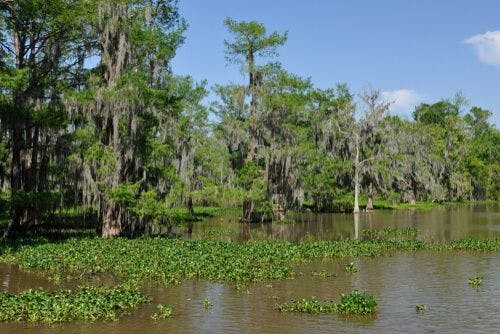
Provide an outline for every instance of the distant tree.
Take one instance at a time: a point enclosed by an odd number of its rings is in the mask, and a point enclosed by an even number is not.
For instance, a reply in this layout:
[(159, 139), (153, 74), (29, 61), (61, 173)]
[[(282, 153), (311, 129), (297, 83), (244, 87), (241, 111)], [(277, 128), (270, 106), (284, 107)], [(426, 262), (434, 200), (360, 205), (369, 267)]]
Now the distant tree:
[(364, 173), (367, 179), (368, 189), (368, 200), (366, 210), (373, 210), (373, 184), (375, 181), (375, 175), (377, 171), (377, 164), (384, 156), (384, 147), (378, 144), (376, 137), (382, 135), (381, 122), (391, 103), (390, 101), (381, 101), (381, 90), (372, 89), (363, 93), (359, 96), (365, 107), (363, 111), (364, 113), (361, 119), (355, 123), (352, 132), (354, 141), (354, 213), (359, 212), (359, 195), (361, 183), (361, 177)]
[(276, 56), (278, 47), (283, 45), (287, 39), (287, 33), (281, 34), (274, 32), (266, 36), (266, 29), (263, 24), (255, 21), (244, 21), (238, 22), (227, 17), (224, 22), (229, 31), (233, 36), (233, 40), (225, 40), (226, 52), (226, 58), (228, 62), (234, 62), (242, 64), (245, 72), (248, 73), (248, 88), (251, 99), (250, 103), (249, 136), (248, 153), (247, 158), (254, 161), (259, 139), (259, 133), (257, 123), (257, 118), (259, 94), (259, 88), (262, 84), (262, 73), (259, 72), (256, 61), (257, 56), (262, 57), (269, 57)]

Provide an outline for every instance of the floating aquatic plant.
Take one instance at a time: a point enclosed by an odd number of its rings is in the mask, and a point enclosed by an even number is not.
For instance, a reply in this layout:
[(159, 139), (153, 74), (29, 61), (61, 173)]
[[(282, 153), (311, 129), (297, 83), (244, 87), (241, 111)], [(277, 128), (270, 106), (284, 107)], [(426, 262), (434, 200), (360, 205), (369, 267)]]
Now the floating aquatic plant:
[(0, 292), (0, 321), (24, 321), (36, 323), (54, 323), (75, 320), (95, 321), (99, 319), (108, 320), (116, 320), (120, 315), (142, 303), (149, 301), (147, 297), (135, 289), (127, 286), (121, 286), (114, 288), (85, 287), (74, 290), (61, 290), (53, 292), (41, 289), (35, 290), (28, 290), (17, 294), (5, 292)]
[(203, 306), (206, 309), (208, 309), (213, 306), (213, 304), (210, 300), (206, 298), (204, 301)]
[(376, 312), (377, 304), (373, 296), (368, 295), (364, 292), (354, 290), (348, 294), (342, 294), (340, 303), (336, 303), (331, 301), (321, 302), (314, 298), (310, 299), (293, 300), (289, 303), (277, 305), (277, 309), (281, 311), (307, 313), (312, 314), (337, 312), (338, 313), (343, 314), (364, 315)]
[(365, 292), (354, 290), (348, 294), (342, 294), (340, 303), (337, 306), (337, 312), (344, 314), (370, 314), (375, 312), (377, 308), (377, 304), (374, 297), (365, 293)]
[(353, 263), (355, 262), (351, 262), (345, 266), (345, 269), (347, 273), (352, 274), (356, 273), (358, 270), (357, 266)]
[(481, 286), (483, 282), (483, 277), (479, 276), (476, 276), (468, 279), (468, 284), (475, 287)]
[(172, 309), (171, 307), (160, 304), (159, 305), (158, 303), (157, 308), (159, 310), (150, 317), (154, 320), (157, 320), (169, 318), (172, 314)]
[(415, 308), (418, 313), (422, 313), (427, 310), (427, 305), (423, 304), (418, 304), (420, 305), (416, 305)]
[(416, 237), (420, 232), (417, 228), (411, 227), (396, 228), (390, 227), (384, 227), (386, 228), (372, 229), (365, 229), (361, 231), (363, 239), (372, 240), (382, 239), (387, 238), (402, 238), (400, 237), (412, 238)]
[(76, 278), (101, 273), (111, 274), (121, 279), (143, 281), (148, 280), (162, 284), (178, 283), (185, 278), (199, 278), (211, 280), (234, 282), (241, 290), (248, 283), (266, 280), (290, 278), (293, 274), (292, 264), (317, 259), (373, 256), (380, 256), (395, 250), (405, 251), (428, 250), (442, 251), (465, 250), (496, 251), (500, 249), (500, 239), (473, 240), (469, 239), (457, 241), (447, 244), (432, 244), (424, 241), (404, 239), (354, 240), (326, 240), (303, 243), (293, 242), (250, 241), (245, 243), (211, 240), (189, 240), (162, 238), (113, 239), (73, 239), (57, 243), (31, 241), (27, 244), (0, 244), (0, 262), (14, 263), (25, 269), (38, 269), (48, 271), (48, 275), (55, 275), (62, 280), (69, 275)]

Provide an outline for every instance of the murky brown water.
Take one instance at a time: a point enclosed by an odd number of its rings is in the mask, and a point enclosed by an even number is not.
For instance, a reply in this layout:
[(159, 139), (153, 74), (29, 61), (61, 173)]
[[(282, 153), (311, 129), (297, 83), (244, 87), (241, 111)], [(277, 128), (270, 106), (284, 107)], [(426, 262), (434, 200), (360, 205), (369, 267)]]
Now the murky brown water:
[[(109, 333), (327, 333), (336, 332), (353, 333), (366, 332), (389, 333), (500, 333), (500, 253), (444, 252), (400, 252), (388, 257), (343, 259), (316, 262), (295, 267), (295, 279), (268, 282), (249, 286), (247, 291), (237, 291), (232, 285), (198, 280), (186, 280), (182, 285), (165, 287), (147, 286), (142, 289), (153, 298), (153, 303), (141, 307), (117, 322), (100, 322), (92, 323), (76, 322), (50, 327), (11, 323), (0, 323), (0, 333)], [(360, 230), (371, 221), (372, 227), (393, 226), (414, 226), (422, 230), (424, 237), (436, 240), (446, 240), (464, 237), (488, 237), (500, 235), (500, 218), (497, 206), (480, 209), (460, 208), (455, 207), (450, 210), (437, 209), (425, 212), (384, 212), (362, 217), (358, 225)], [(316, 315), (281, 313), (275, 309), (275, 304), (315, 296), (320, 300), (339, 300), (341, 294), (354, 289), (365, 290), (376, 297), (379, 307), (376, 316), (345, 317), (334, 314)], [(348, 226), (349, 216), (320, 215), (317, 222), (278, 226), (284, 233), (271, 226), (252, 227), (250, 234), (268, 238), (300, 240), (310, 234), (317, 238), (336, 238), (354, 236), (353, 222)], [(60, 288), (38, 276), (20, 271), (14, 266), (0, 265), (0, 290), (19, 291), (35, 287)], [(241, 226), (211, 220), (197, 226), (194, 235), (199, 236), (218, 227), (226, 230), (230, 225), (234, 230), (224, 232), (228, 238), (241, 236)], [(171, 305), (174, 309), (172, 318), (156, 322), (150, 319), (157, 303)], [(476, 275), (484, 277), (483, 286), (478, 289), (470, 287), (467, 283), (468, 278)], [(360, 270), (355, 274), (346, 275), (344, 266), (353, 260)], [(314, 272), (325, 271), (336, 276), (324, 278), (310, 275)], [(415, 311), (416, 304), (426, 304), (428, 308), (422, 315)], [(206, 310), (203, 306), (204, 299), (209, 299), (214, 306)], [(345, 229), (327, 226), (345, 224)], [(70, 286), (74, 283), (64, 282), (62, 286)], [(316, 225), (307, 231), (308, 224)], [(313, 220), (313, 216), (308, 215), (304, 218)]]
[[(229, 215), (208, 219), (203, 222), (195, 224), (191, 238), (199, 239), (206, 237), (220, 237), (227, 240), (244, 241), (252, 239), (260, 239), (294, 241), (298, 241), (310, 239), (335, 240), (349, 238), (355, 238), (357, 229), (359, 235), (363, 229), (371, 228), (394, 227), (414, 227), (420, 230), (419, 238), (435, 242), (448, 242), (452, 240), (467, 238), (483, 238), (500, 237), (500, 203), (491, 205), (461, 206), (454, 205), (427, 210), (380, 210), (368, 213), (360, 213), (358, 226), (355, 225), (353, 214), (328, 214), (300, 213), (291, 216), (298, 222), (294, 224), (239, 224), (237, 215)], [(178, 231), (186, 236), (186, 232), (182, 229)]]

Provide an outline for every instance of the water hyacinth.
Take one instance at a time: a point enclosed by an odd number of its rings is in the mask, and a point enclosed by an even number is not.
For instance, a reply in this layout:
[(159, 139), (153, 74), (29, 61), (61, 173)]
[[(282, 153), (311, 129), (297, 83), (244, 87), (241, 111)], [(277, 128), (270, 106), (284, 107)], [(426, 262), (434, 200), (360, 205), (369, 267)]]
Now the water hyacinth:
[(0, 321), (24, 321), (36, 323), (45, 323), (49, 324), (74, 320), (94, 321), (99, 319), (104, 320), (117, 320), (119, 316), (141, 304), (150, 301), (147, 297), (135, 289), (125, 286), (120, 286), (115, 288), (86, 287), (75, 290), (61, 290), (53, 292), (41, 289), (35, 290), (29, 290), (16, 294), (5, 292), (0, 292)]
[(422, 313), (427, 310), (427, 305), (423, 304), (418, 304), (420, 305), (416, 305), (415, 308), (418, 313)]
[(354, 290), (348, 294), (342, 294), (340, 303), (335, 303), (331, 301), (325, 302), (320, 302), (313, 297), (311, 300), (302, 299), (297, 301), (294, 300), (290, 303), (286, 303), (277, 305), (277, 309), (281, 311), (307, 313), (311, 314), (326, 313), (330, 313), (334, 312), (347, 315), (365, 315), (375, 313), (377, 309), (377, 304), (374, 297), (369, 295), (364, 292)]
[(481, 286), (483, 282), (483, 277), (479, 276), (476, 276), (468, 279), (468, 284), (475, 287)]
[(72, 239), (59, 243), (44, 243), (29, 245), (6, 245), (1, 251), (0, 261), (17, 264), (26, 269), (39, 269), (59, 274), (62, 279), (69, 274), (74, 277), (104, 273), (112, 274), (122, 279), (142, 281), (148, 280), (163, 284), (178, 283), (185, 278), (199, 278), (217, 281), (233, 282), (239, 286), (249, 282), (257, 282), (265, 280), (289, 278), (293, 273), (291, 265), (298, 262), (304, 262), (316, 259), (374, 256), (380, 256), (392, 251), (411, 251), (424, 250), (447, 251), (459, 250), (476, 251), (494, 251), (500, 249), (500, 239), (468, 240), (455, 241), (449, 244), (434, 244), (417, 240), (399, 239), (320, 241), (303, 243), (289, 242), (253, 241), (244, 243), (210, 240), (188, 240), (161, 238), (117, 239), (96, 239)]
[(165, 319), (171, 317), (173, 309), (171, 307), (160, 304), (158, 304), (157, 307), (158, 311), (151, 316), (152, 319), (155, 320)]
[(375, 312), (377, 308), (377, 303), (374, 297), (365, 293), (365, 292), (354, 290), (348, 294), (342, 294), (340, 303), (337, 306), (337, 312), (344, 314), (354, 314), (361, 315), (370, 314)]

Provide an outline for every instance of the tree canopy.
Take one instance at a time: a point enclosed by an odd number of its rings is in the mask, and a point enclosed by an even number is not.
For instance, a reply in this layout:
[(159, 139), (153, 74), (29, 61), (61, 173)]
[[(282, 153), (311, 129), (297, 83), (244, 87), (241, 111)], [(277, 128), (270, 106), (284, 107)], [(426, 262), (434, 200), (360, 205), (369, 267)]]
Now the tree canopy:
[[(367, 210), (373, 209), (374, 198), (398, 202), (431, 201), (435, 202), (498, 199), (500, 186), (500, 132), (489, 120), (493, 113), (478, 106), (470, 106), (462, 94), (432, 103), (423, 103), (416, 107), (411, 120), (388, 114), (390, 104), (376, 88), (354, 93), (343, 82), (325, 90), (316, 87), (312, 80), (289, 72), (277, 60), (279, 48), (286, 43), (288, 33), (268, 32), (264, 24), (254, 21), (223, 20), (230, 37), (225, 40), (226, 60), (243, 67), (241, 82), (208, 86), (189, 77), (176, 75), (170, 64), (183, 40), (187, 24), (180, 14), (175, 0), (71, 1), (18, 0), (0, 3), (0, 186), (4, 211), (10, 222), (5, 229), (5, 238), (33, 232), (52, 218), (55, 212), (78, 207), (95, 213), (97, 232), (104, 237), (144, 235), (175, 224), (175, 208), (186, 207), (191, 213), (195, 205), (238, 206), (243, 208), (242, 219), (247, 222), (284, 219), (287, 210), (356, 211), (363, 201)], [(217, 96), (214, 101), (207, 101), (210, 90)], [(87, 66), (89, 58), (99, 59), (95, 65)]]

